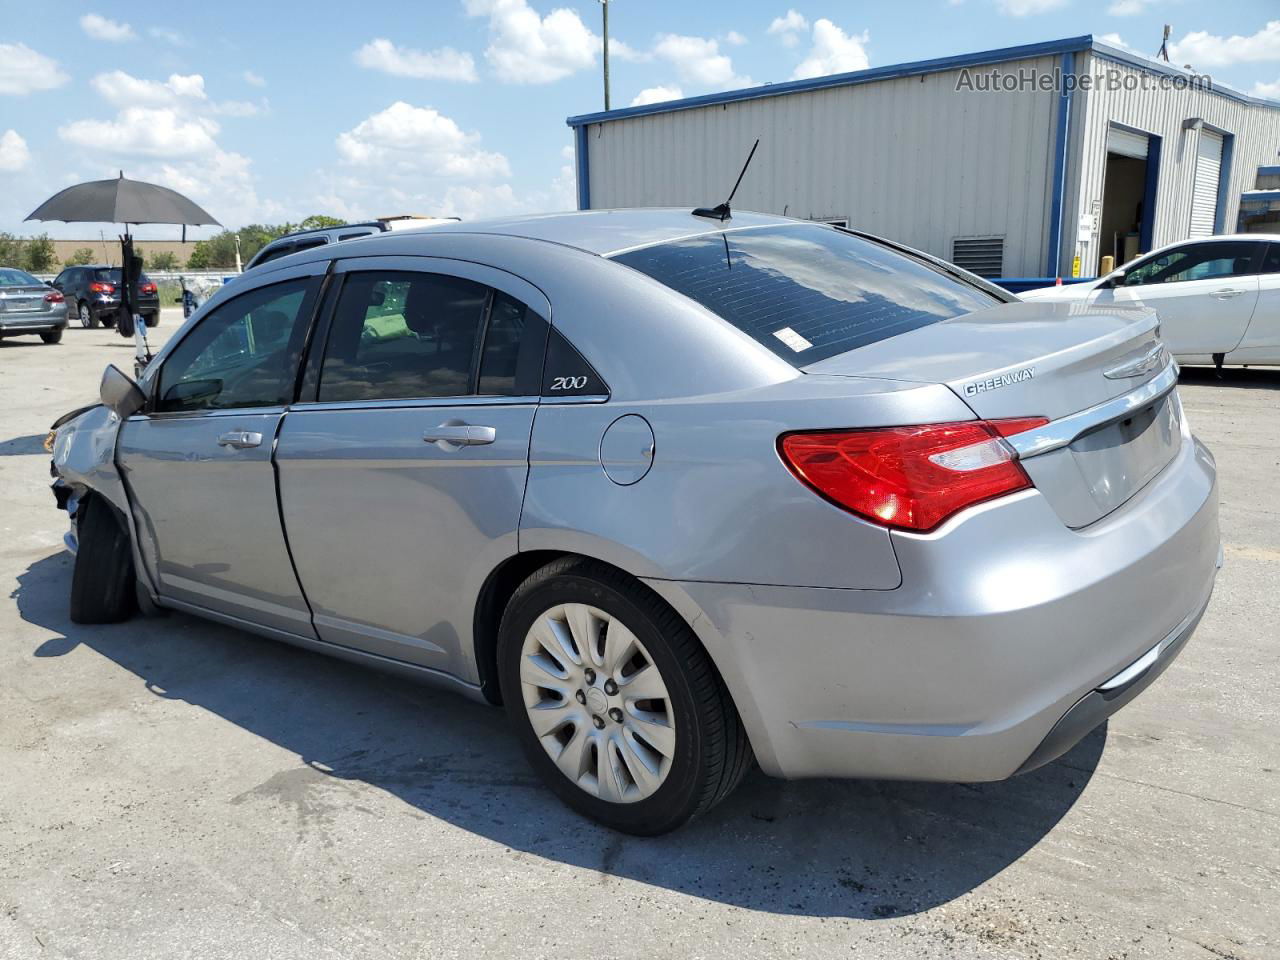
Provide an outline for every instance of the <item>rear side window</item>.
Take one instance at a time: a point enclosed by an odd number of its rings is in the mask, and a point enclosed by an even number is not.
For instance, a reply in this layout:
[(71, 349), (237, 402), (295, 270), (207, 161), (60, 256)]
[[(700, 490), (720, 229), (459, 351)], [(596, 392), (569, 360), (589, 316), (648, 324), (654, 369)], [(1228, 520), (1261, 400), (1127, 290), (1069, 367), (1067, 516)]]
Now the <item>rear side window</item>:
[(618, 254), (612, 259), (641, 271), (699, 303), (799, 368), (844, 352), (953, 317), (999, 304), (1001, 300), (925, 264), (868, 240), (825, 227), (800, 225), (724, 231)]

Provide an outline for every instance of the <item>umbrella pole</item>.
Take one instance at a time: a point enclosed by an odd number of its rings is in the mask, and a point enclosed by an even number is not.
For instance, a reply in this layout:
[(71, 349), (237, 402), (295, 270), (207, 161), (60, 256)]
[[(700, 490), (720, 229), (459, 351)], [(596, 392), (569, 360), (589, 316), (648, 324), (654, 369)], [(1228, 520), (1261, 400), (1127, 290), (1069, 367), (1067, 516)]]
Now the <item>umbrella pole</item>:
[(135, 275), (133, 256), (133, 242), (126, 223), (126, 233), (122, 238), (122, 299), (123, 309), (129, 313), (132, 322), (135, 351), (135, 359), (134, 363), (135, 377), (140, 377), (150, 360), (151, 356), (145, 332), (145, 321), (141, 315), (136, 312), (134, 303), (139, 275)]

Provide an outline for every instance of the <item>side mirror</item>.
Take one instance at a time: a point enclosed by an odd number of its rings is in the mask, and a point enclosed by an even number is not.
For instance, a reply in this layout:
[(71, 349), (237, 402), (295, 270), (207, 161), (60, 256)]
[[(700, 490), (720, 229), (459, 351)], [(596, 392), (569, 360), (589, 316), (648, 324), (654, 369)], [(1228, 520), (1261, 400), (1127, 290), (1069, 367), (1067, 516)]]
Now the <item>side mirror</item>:
[(126, 419), (141, 409), (145, 403), (145, 394), (135, 382), (113, 365), (108, 365), (104, 371), (100, 386), (100, 398), (103, 404), (113, 411), (121, 420)]

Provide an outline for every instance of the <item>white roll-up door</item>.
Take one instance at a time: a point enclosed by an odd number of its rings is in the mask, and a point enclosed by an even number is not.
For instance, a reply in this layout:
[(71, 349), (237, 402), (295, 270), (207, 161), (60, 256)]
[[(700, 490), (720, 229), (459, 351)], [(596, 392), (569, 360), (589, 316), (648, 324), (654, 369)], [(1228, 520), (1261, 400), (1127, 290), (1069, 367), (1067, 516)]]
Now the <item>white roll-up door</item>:
[(1107, 152), (1138, 159), (1146, 159), (1148, 151), (1148, 136), (1109, 126), (1107, 136)]
[(1190, 224), (1188, 236), (1193, 238), (1213, 236), (1218, 204), (1219, 183), (1224, 139), (1218, 133), (1202, 128), (1197, 139), (1197, 150), (1191, 208)]

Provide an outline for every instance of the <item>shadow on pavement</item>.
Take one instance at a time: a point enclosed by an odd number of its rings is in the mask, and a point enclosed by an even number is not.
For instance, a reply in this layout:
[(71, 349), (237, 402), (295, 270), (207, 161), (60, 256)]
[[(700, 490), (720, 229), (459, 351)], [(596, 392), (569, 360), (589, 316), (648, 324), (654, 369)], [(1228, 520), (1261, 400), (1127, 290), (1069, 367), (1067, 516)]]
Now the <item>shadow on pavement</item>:
[(301, 757), (301, 762), (233, 800), (297, 806), (316, 799), (313, 791), (334, 790), (356, 780), (388, 792), (428, 815), (519, 851), (735, 906), (781, 914), (875, 918), (916, 913), (952, 900), (996, 875), (1033, 847), (1070, 809), (1093, 774), (1105, 743), (1105, 727), (1095, 731), (1060, 761), (1012, 781), (978, 785), (858, 781), (780, 782), (753, 772), (728, 801), (674, 835), (653, 839), (630, 838), (599, 828), (564, 809), (535, 779), (510, 735), (503, 712), (456, 696), (179, 614), (101, 628), (71, 624), (66, 614), (71, 568), (70, 555), (54, 553), (20, 575), (14, 596), (23, 619), (59, 634), (32, 651), (36, 657), (60, 657), (82, 644), (136, 675), (154, 695), (194, 704)]
[(46, 434), (38, 434), (11, 438), (0, 442), (0, 456), (20, 456), (38, 454), (46, 454), (43, 445)]
[(1213, 367), (1180, 367), (1179, 383), (1184, 385), (1191, 384), (1232, 388), (1280, 390), (1280, 368), (1272, 367), (1224, 367), (1220, 379)]

